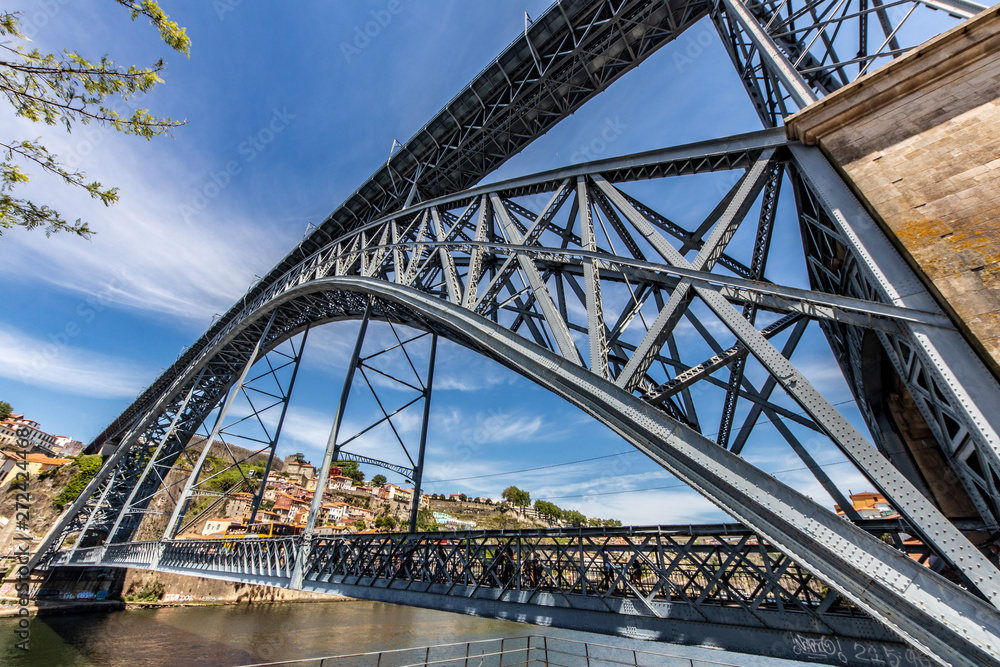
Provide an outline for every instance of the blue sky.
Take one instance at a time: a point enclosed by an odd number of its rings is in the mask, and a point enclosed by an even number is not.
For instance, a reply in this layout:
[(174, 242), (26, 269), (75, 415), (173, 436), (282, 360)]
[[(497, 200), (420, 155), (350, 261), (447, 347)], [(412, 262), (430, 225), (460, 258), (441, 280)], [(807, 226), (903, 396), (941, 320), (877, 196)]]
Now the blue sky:
[[(286, 5), (218, 0), (164, 1), (163, 6), (193, 39), (190, 60), (162, 46), (153, 31), (104, 0), (55, 1), (44, 11), (34, 3), (7, 3), (25, 11), (24, 22), (40, 49), (72, 47), (95, 57), (106, 52), (117, 62), (150, 64), (162, 56), (168, 63), (164, 82), (140, 103), (157, 113), (189, 121), (171, 138), (147, 142), (93, 126), (77, 127), (71, 135), (0, 114), (4, 136), (43, 137), (49, 148), (103, 183), (120, 187), (120, 204), (108, 209), (58, 183), (38, 176), (26, 190), (73, 219), (81, 216), (97, 232), (91, 240), (12, 230), (0, 237), (0, 274), (6, 298), (0, 317), (0, 397), (53, 433), (89, 441), (247, 289), (387, 158), (394, 138), (404, 142), (523, 30), (523, 11), (538, 16), (549, 2), (533, 1), (476, 3), (400, 0), (399, 10), (363, 48), (345, 48), (388, 2), (300, 2)], [(442, 341), (433, 406), (435, 427), (429, 436), (426, 491), (495, 496), (512, 483), (562, 506), (638, 524), (725, 520), (724, 515), (591, 418), (498, 365)], [(711, 25), (703, 21), (490, 176), (490, 181), (581, 161), (607, 126), (616, 130), (595, 159), (758, 129), (758, 121)], [(313, 331), (278, 453), (301, 451), (319, 463), (357, 324), (347, 322)], [(746, 457), (820, 500), (825, 497), (772, 429), (747, 448)], [(835, 404), (850, 397), (819, 331), (812, 330), (808, 354), (795, 360)], [(779, 244), (788, 245), (787, 262), (772, 267), (771, 280), (803, 286), (803, 265), (796, 225), (786, 205), (779, 220)], [(857, 491), (868, 487), (828, 442), (802, 437), (829, 473)], [(684, 201), (682, 189), (665, 194), (694, 219), (716, 203)], [(346, 425), (360, 427), (372, 405), (360, 399), (350, 407)], [(389, 438), (372, 431), (365, 443), (374, 453), (388, 447)], [(420, 424), (415, 412), (400, 423), (410, 438)], [(717, 175), (700, 185), (713, 192), (732, 175)], [(390, 335), (384, 327), (375, 327), (376, 339)]]

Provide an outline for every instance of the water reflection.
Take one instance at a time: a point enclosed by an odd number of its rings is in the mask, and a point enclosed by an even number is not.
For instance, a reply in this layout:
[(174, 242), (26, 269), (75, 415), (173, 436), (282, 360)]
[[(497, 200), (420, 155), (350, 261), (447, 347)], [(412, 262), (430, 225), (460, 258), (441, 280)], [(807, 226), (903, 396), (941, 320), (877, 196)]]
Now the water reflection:
[(381, 650), (447, 642), (529, 634), (535, 628), (519, 624), (367, 601), (344, 602), (169, 608), (33, 618), (31, 624), (31, 650), (28, 654), (14, 648), (16, 620), (0, 618), (0, 664), (29, 667), (94, 666), (232, 665)]
[(509, 622), (368, 601), (343, 601), (314, 603), (166, 608), (33, 618), (31, 622), (31, 650), (28, 654), (15, 648), (17, 619), (0, 618), (0, 665), (22, 667), (148, 667), (190, 665), (232, 666), (279, 660), (289, 660), (534, 634), (554, 636), (747, 667), (774, 667), (803, 664), (788, 661), (735, 654), (712, 649), (633, 641), (620, 638)]

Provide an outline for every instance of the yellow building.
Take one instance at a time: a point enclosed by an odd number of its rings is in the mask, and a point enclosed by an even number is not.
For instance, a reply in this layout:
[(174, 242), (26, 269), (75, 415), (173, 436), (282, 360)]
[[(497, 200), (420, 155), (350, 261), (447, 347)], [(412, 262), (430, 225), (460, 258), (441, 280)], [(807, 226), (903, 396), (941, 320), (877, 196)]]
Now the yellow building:
[[(16, 478), (18, 472), (27, 472), (30, 479), (47, 470), (73, 462), (72, 459), (53, 458), (37, 453), (28, 454), (23, 458), (19, 453), (11, 451), (2, 451), (0, 455), (3, 459), (0, 463), (0, 474), (2, 478), (0, 486), (5, 486)], [(22, 464), (26, 459), (27, 465)]]

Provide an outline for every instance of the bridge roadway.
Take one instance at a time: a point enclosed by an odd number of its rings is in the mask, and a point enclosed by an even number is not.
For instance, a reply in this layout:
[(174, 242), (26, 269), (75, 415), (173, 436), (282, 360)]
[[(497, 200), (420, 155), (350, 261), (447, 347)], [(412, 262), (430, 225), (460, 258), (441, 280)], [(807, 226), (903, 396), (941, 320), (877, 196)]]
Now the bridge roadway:
[[(302, 590), (368, 599), (494, 618), (675, 643), (704, 645), (763, 655), (832, 664), (926, 665), (927, 660), (772, 545), (736, 523), (719, 525), (421, 533), (315, 537), (306, 551), (301, 536), (261, 539), (215, 539), (125, 543), (61, 553), (53, 565), (75, 567), (127, 567), (289, 588), (300, 578)], [(898, 522), (866, 522), (866, 528), (878, 534), (898, 532)]]

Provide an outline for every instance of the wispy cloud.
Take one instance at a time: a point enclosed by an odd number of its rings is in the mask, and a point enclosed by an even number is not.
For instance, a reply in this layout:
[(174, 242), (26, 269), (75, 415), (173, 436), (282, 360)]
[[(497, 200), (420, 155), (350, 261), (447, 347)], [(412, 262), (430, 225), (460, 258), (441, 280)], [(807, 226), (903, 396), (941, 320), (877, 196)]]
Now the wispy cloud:
[[(58, 209), (67, 219), (84, 218), (97, 231), (90, 242), (62, 234), (47, 238), (39, 232), (12, 231), (4, 235), (4, 261), (0, 266), (0, 274), (11, 281), (29, 277), (71, 292), (94, 293), (118, 274), (127, 273), (132, 279), (113, 295), (112, 303), (125, 308), (180, 318), (198, 328), (207, 324), (213, 313), (224, 311), (249, 287), (256, 273), (263, 273), (295, 241), (284, 231), (274, 229), (268, 221), (252, 219), (254, 214), (221, 199), (199, 217), (187, 219), (178, 212), (177, 202), (186, 200), (185, 184), (198, 169), (181, 163), (160, 143), (150, 145), (135, 142), (98, 127), (91, 127), (85, 164), (89, 176), (120, 188), (120, 203), (107, 209), (83, 192), (40, 174), (23, 188), (23, 194)], [(80, 135), (55, 135), (45, 140), (50, 150), (71, 160), (79, 151)], [(37, 133), (37, 128), (21, 121), (0, 122), (0, 130), (17, 135)]]
[[(732, 521), (732, 518), (700, 494), (690, 489), (673, 489), (641, 492), (630, 494), (600, 496), (596, 495), (582, 499), (573, 507), (589, 517), (616, 518), (629, 525), (693, 524)], [(570, 501), (566, 501), (566, 506), (571, 506)]]
[(15, 329), (0, 324), (0, 376), (26, 384), (61, 392), (100, 398), (134, 397), (153, 377), (155, 373), (133, 363), (98, 353), (71, 348), (55, 335), (49, 341), (35, 338)]

